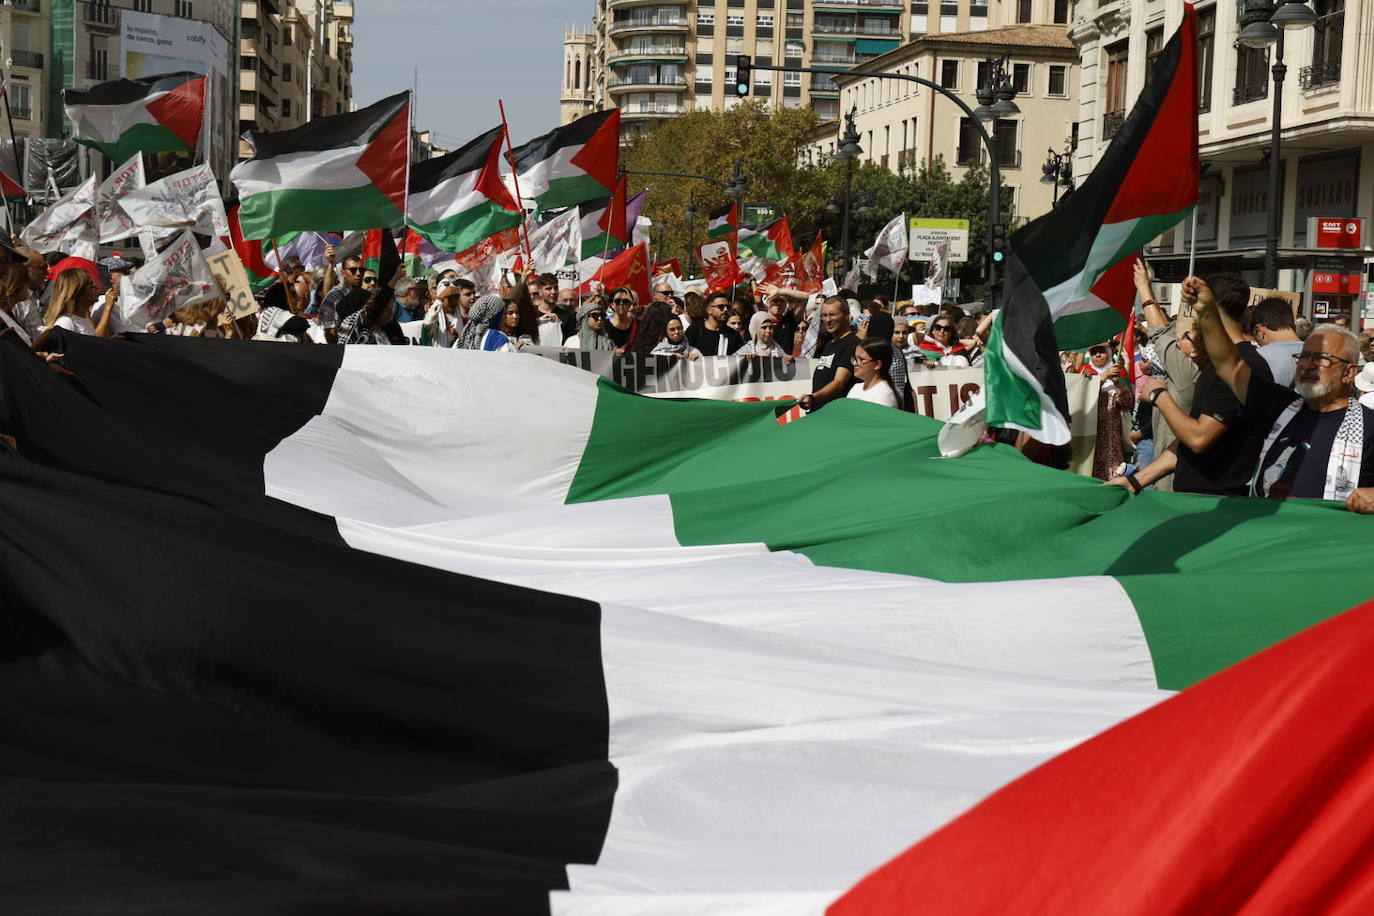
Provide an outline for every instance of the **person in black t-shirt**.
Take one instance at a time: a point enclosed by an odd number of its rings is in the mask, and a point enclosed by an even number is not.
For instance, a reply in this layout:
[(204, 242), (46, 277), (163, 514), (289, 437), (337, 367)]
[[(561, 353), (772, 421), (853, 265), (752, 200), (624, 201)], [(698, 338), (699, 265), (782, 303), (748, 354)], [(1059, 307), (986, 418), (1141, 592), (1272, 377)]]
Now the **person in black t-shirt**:
[(819, 318), (829, 339), (819, 354), (812, 381), (812, 393), (799, 398), (800, 405), (804, 411), (816, 410), (833, 400), (845, 397), (853, 382), (853, 358), (859, 339), (851, 327), (849, 310), (846, 301), (839, 297), (832, 297), (823, 304)]
[[(1154, 461), (1134, 474), (1108, 480), (1136, 492), (1172, 473), (1175, 492), (1245, 496), (1265, 432), (1246, 419), (1240, 400), (1218, 376), (1209, 359), (1207, 349), (1199, 346), (1196, 359), (1202, 368), (1195, 386), (1191, 410), (1184, 411), (1160, 380), (1147, 384), (1143, 399), (1155, 409), (1155, 421), (1165, 421), (1177, 438)], [(1221, 274), (1209, 278), (1207, 289), (1214, 294), (1218, 326), (1235, 354), (1263, 379), (1272, 378), (1267, 364), (1251, 343), (1243, 341), (1240, 320), (1249, 299), (1249, 285), (1235, 275)]]
[(726, 355), (732, 354), (743, 346), (743, 336), (727, 326), (726, 322), (729, 316), (730, 297), (723, 293), (715, 293), (707, 298), (705, 319), (699, 322), (695, 321), (687, 328), (686, 337), (690, 345), (696, 348), (705, 356)]

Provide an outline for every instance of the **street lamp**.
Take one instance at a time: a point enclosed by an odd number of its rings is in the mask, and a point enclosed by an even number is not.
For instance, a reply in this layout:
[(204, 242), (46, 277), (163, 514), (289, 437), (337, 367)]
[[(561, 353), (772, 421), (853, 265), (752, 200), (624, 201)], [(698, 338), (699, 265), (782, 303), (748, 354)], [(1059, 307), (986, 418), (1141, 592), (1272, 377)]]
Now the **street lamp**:
[[(988, 59), (987, 78), (984, 84), (978, 87), (975, 94), (980, 106), (972, 112), (977, 119), (989, 125), (990, 140), (997, 137), (997, 120), (1021, 113), (1013, 98), (1018, 94), (1008, 68), (1008, 55), (998, 59)], [(988, 283), (988, 301), (992, 302), (998, 266), (1005, 257), (1005, 230), (1001, 223), (1000, 200), (1000, 171), (997, 164), (998, 146), (989, 142), (989, 152), (994, 161), (990, 171), (989, 218), (990, 241), (986, 274)]]
[(694, 247), (693, 241), (695, 238), (694, 227), (698, 212), (695, 204), (694, 193), (689, 197), (689, 203), (684, 212), (684, 216), (688, 223), (689, 228), (688, 243), (688, 274), (694, 276), (695, 272)]
[(1050, 183), (1054, 184), (1052, 207), (1057, 207), (1059, 200), (1059, 189), (1062, 184), (1066, 189), (1066, 197), (1068, 192), (1073, 190), (1072, 158), (1072, 148), (1068, 148), (1061, 154), (1049, 148), (1046, 162), (1042, 167), (1041, 183)]
[(1287, 69), (1283, 61), (1285, 32), (1311, 28), (1316, 22), (1316, 13), (1304, 3), (1290, 0), (1281, 4), (1267, 0), (1241, 0), (1238, 4), (1238, 21), (1242, 25), (1236, 41), (1246, 47), (1258, 50), (1275, 45), (1272, 69), (1273, 91), (1271, 131), (1269, 157), (1268, 218), (1263, 269), (1263, 285), (1273, 290), (1278, 284), (1278, 248), (1281, 226), (1282, 183), (1281, 178), (1281, 137), (1282, 91)]
[(743, 172), (742, 160), (736, 159), (734, 165), (734, 173), (728, 181), (725, 188), (725, 193), (737, 201), (741, 200), (748, 194), (748, 181)]
[(840, 256), (836, 264), (836, 283), (840, 283), (849, 265), (850, 239), (850, 224), (853, 190), (853, 178), (854, 164), (863, 151), (859, 144), (860, 137), (855, 125), (856, 106), (845, 116), (846, 128), (838, 148), (832, 158), (838, 162), (844, 162), (846, 167), (846, 180), (842, 220)]

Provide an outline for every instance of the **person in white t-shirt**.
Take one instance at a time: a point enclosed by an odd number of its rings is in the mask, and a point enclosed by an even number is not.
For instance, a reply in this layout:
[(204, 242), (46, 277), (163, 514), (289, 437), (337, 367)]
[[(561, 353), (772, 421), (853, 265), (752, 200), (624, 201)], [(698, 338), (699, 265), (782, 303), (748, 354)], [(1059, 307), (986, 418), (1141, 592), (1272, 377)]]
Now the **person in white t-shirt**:
[(889, 368), (893, 355), (892, 340), (881, 337), (866, 337), (856, 345), (852, 361), (856, 382), (847, 393), (847, 397), (897, 409), (899, 403), (889, 375)]
[(90, 272), (78, 267), (71, 267), (58, 273), (52, 282), (52, 295), (44, 315), (44, 324), (47, 329), (60, 328), (84, 335), (105, 337), (110, 335), (111, 319), (114, 311), (113, 302), (107, 303), (97, 324), (92, 324), (90, 317), (91, 310), (99, 298), (99, 292)]

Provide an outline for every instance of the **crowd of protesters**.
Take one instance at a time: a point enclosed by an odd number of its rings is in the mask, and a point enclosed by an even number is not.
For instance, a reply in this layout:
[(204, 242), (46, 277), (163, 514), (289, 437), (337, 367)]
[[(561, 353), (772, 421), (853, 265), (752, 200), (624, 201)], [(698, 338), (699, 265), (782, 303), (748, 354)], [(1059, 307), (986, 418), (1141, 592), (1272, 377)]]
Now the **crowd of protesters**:
[[(414, 279), (400, 270), (381, 278), (354, 255), (335, 265), (333, 249), (326, 249), (326, 266), (311, 272), (296, 258), (285, 259), (277, 282), (260, 295), (258, 312), (235, 319), (222, 298), (189, 306), (143, 329), (147, 333), (314, 344), (419, 345), (508, 352), (535, 346), (696, 360), (705, 356), (815, 360), (810, 392), (799, 393), (801, 409), (813, 412), (842, 397), (912, 411), (912, 368), (981, 366), (993, 314), (969, 315), (957, 306), (892, 305), (882, 295), (862, 301), (851, 289), (826, 297), (766, 284), (703, 296), (659, 281), (647, 303), (627, 287), (578, 295), (551, 274), (506, 275), (497, 291), (484, 293), (452, 270)], [(1134, 348), (1121, 347), (1127, 336), (1061, 356), (1064, 368), (1098, 386), (1094, 476), (1135, 493), (1149, 489), (1222, 496), (1339, 499), (1358, 512), (1374, 512), (1374, 338), (1333, 323), (1313, 326), (1299, 319), (1286, 299), (1270, 298), (1251, 305), (1249, 287), (1236, 275), (1191, 278), (1181, 286), (1178, 313), (1172, 318), (1154, 293), (1153, 277), (1141, 262), (1135, 277), (1144, 317), (1133, 330)], [(0, 330), (52, 360), (46, 341), (52, 331), (101, 336), (116, 334), (115, 310), (121, 282), (138, 267), (119, 256), (93, 261), (4, 246), (0, 254)], [(1056, 463), (1025, 436), (1002, 435), (1036, 459)]]

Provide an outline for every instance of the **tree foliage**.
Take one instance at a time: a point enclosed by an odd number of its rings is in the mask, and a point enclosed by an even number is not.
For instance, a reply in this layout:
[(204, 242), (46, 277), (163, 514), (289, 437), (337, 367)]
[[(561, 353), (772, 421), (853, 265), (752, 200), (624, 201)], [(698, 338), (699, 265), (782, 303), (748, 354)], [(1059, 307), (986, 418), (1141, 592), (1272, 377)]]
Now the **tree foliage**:
[[(808, 246), (818, 230), (823, 231), (833, 254), (840, 248), (842, 214), (826, 211), (832, 200), (842, 212), (847, 164), (835, 161), (808, 167), (806, 151), (820, 120), (810, 108), (772, 108), (760, 100), (751, 100), (726, 111), (699, 111), (668, 121), (631, 141), (621, 157), (628, 170), (691, 173), (728, 181), (739, 159), (749, 184), (745, 202), (771, 203), (786, 213), (796, 244)], [(876, 203), (861, 215), (856, 204), (851, 219), (851, 249), (859, 257), (893, 216), (905, 212), (908, 217), (966, 219), (970, 222), (969, 261), (954, 268), (967, 293), (980, 292), (987, 246), (988, 174), (984, 168), (973, 168), (955, 182), (941, 157), (932, 162), (897, 175), (873, 163), (854, 164), (853, 185), (856, 202), (871, 194)], [(630, 174), (629, 193), (651, 188), (644, 213), (653, 220), (656, 256), (661, 259), (679, 257), (685, 270), (691, 245), (704, 242), (709, 212), (731, 202), (721, 187), (702, 181)], [(694, 201), (698, 215), (691, 226), (685, 215), (688, 203)], [(908, 267), (903, 273), (906, 278), (923, 278), (925, 269)], [(1003, 200), (1004, 222), (1010, 223), (1010, 194)]]

